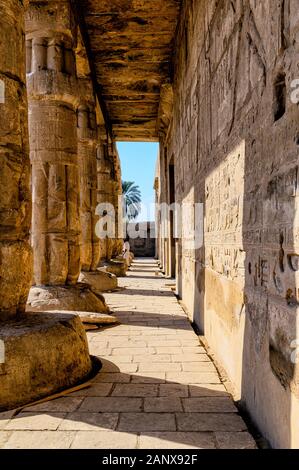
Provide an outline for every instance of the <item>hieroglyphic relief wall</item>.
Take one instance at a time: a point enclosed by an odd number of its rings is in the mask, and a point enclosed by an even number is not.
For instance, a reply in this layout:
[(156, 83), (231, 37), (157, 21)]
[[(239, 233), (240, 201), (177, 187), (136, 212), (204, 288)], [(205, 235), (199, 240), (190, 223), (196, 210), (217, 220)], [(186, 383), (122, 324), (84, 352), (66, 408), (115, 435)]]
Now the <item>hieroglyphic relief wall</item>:
[(299, 115), (298, 104), (291, 100), (292, 81), (298, 79), (299, 23), (297, 0), (245, 1), (185, 0), (176, 45), (174, 84), (174, 105), (172, 121), (168, 131), (161, 135), (162, 148), (160, 166), (163, 174), (165, 154), (174, 158), (176, 181), (176, 202), (200, 202), (204, 204), (204, 245), (192, 251), (184, 239), (177, 241), (177, 289), (191, 316), (204, 333), (217, 358), (228, 374), (235, 390), (236, 396), (249, 411), (253, 419), (275, 447), (295, 447), (299, 445), (298, 427), (294, 423), (299, 420), (298, 383), (298, 368), (296, 363), (296, 340), (299, 336), (298, 319), (298, 257), (299, 253), (298, 238), (299, 225), (298, 214)]

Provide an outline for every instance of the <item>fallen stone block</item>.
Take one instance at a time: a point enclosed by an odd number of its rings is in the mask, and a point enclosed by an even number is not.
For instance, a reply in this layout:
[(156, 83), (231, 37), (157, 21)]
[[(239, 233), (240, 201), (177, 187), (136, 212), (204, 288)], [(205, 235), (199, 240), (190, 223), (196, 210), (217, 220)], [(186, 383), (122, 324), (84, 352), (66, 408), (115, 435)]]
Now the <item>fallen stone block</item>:
[(100, 268), (94, 272), (81, 272), (79, 279), (80, 283), (88, 284), (93, 292), (96, 294), (103, 292), (112, 291), (118, 288), (118, 284), (116, 275), (106, 271), (106, 267)]
[(50, 311), (78, 311), (85, 312), (108, 313), (109, 309), (102, 294), (96, 294), (91, 291), (88, 285), (80, 283), (74, 286), (52, 286), (42, 287), (35, 286), (31, 288), (27, 303), (27, 311), (39, 312)]
[(107, 261), (105, 265), (107, 272), (114, 274), (118, 277), (125, 277), (128, 267), (127, 269), (127, 264), (125, 260), (124, 259), (120, 260), (121, 259), (118, 259), (114, 260)]

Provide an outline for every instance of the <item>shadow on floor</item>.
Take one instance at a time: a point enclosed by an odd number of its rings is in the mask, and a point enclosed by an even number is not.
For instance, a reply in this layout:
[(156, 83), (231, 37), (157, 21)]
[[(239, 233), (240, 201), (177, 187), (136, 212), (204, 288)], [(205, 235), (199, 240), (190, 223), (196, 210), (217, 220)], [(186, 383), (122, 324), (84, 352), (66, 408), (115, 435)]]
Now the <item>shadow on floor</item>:
[[(193, 331), (193, 329), (186, 316), (172, 315), (163, 314), (163, 318), (161, 314), (154, 314), (146, 312), (137, 311), (122, 311), (114, 310), (113, 314), (121, 321), (121, 325), (132, 326), (139, 326), (151, 328), (157, 328), (158, 325), (160, 328)], [(101, 330), (94, 330), (92, 334), (99, 333), (104, 330), (111, 329), (115, 327), (115, 325), (111, 325), (100, 329)], [(133, 319), (135, 315), (137, 318)], [(148, 320), (146, 319), (148, 315)], [(129, 316), (129, 318), (125, 317)]]
[(137, 296), (141, 296), (162, 297), (170, 297), (176, 300), (175, 296), (174, 296), (173, 292), (169, 291), (159, 291), (155, 288), (150, 288), (147, 290), (143, 288), (137, 289), (133, 289), (130, 287), (126, 287), (125, 289), (113, 292), (114, 295), (128, 295), (136, 297)]
[[(74, 437), (71, 448), (126, 448), (126, 436), (130, 434), (139, 438), (141, 448), (180, 448), (189, 447), (209, 449), (222, 448), (254, 448), (255, 444), (229, 395), (224, 388), (215, 372), (202, 372), (210, 383), (199, 385), (194, 385), (161, 379), (158, 374), (134, 374), (122, 373), (116, 365), (103, 359), (103, 368), (93, 380), (89, 388), (64, 397), (33, 406), (26, 407), (6, 424), (0, 422), (0, 429), (7, 431), (24, 431), (28, 433), (25, 441), (27, 448), (38, 448), (38, 439), (42, 437), (43, 431), (50, 430), (53, 437), (60, 431), (79, 431)], [(19, 433), (12, 433), (5, 448), (24, 448), (18, 440)], [(120, 446), (123, 432), (124, 447)], [(92, 431), (105, 431), (98, 434), (90, 433)], [(51, 436), (47, 445), (51, 448)], [(212, 364), (203, 362), (202, 368), (208, 367), (203, 364)]]

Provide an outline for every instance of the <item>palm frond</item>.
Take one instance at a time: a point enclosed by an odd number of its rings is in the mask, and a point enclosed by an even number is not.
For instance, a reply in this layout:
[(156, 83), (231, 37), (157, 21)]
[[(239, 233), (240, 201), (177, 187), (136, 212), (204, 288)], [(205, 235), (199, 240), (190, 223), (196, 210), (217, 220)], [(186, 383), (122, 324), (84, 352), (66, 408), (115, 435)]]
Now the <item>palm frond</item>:
[(141, 192), (139, 186), (133, 182), (129, 181), (122, 181), (122, 190), (123, 194), (126, 217), (129, 221), (136, 219), (139, 214), (141, 210)]

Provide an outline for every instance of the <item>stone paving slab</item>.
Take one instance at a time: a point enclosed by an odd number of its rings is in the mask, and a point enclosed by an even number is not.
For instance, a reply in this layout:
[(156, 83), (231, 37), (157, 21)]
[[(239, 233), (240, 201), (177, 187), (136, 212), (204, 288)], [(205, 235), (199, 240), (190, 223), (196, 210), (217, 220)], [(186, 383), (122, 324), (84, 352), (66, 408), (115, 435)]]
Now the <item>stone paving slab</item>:
[(79, 411), (90, 412), (112, 412), (117, 410), (119, 412), (128, 412), (141, 411), (143, 406), (143, 402), (141, 398), (137, 398), (125, 397), (111, 397), (99, 398), (91, 397), (85, 398), (79, 410)]
[[(76, 436), (76, 432), (48, 431), (36, 431), (16, 431), (11, 434), (6, 442), (3, 446), (4, 449), (69, 449)], [(0, 439), (1, 442), (1, 436)]]
[(126, 449), (142, 448), (147, 449), (239, 449), (255, 448), (256, 444), (222, 382), (213, 363), (193, 330), (187, 317), (164, 278), (152, 275), (157, 269), (156, 261), (136, 260), (126, 278), (119, 278), (119, 283), (123, 290), (105, 294), (107, 304), (116, 311), (121, 324), (88, 333), (90, 352), (102, 360), (102, 369), (93, 380), (91, 386), (65, 397), (25, 408), (21, 413), (0, 413), (0, 448), (23, 448)]
[(120, 431), (133, 432), (158, 431), (176, 431), (176, 426), (175, 417), (174, 413), (122, 413), (120, 419), (118, 428)]
[(115, 432), (97, 431), (79, 431), (76, 435), (71, 445), (71, 448), (76, 449), (133, 449), (137, 447), (138, 439), (138, 435), (134, 433)]
[(147, 435), (141, 434), (140, 439), (140, 448), (143, 449), (216, 449), (216, 442), (213, 433), (208, 433), (190, 432), (186, 433), (182, 432), (156, 432), (154, 433), (148, 433)]
[(75, 412), (67, 415), (66, 417), (59, 426), (59, 430), (76, 431), (101, 431), (99, 430), (107, 431), (116, 429), (119, 417), (119, 413), (99, 413), (79, 412)]
[(22, 412), (8, 422), (6, 426), (5, 425), (5, 430), (26, 430), (30, 431), (34, 430), (39, 431), (56, 431), (66, 416), (66, 413), (54, 413), (48, 414), (44, 413)]

